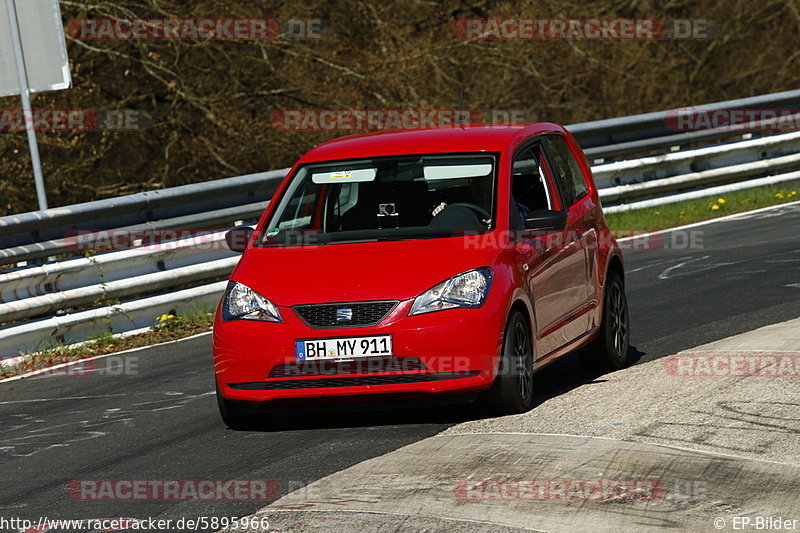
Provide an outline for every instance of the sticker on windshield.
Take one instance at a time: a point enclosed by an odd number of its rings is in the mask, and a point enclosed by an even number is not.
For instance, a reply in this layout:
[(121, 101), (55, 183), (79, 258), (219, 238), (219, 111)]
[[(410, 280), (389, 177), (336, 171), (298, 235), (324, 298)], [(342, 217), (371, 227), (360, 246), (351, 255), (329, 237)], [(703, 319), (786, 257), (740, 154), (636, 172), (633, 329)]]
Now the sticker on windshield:
[(363, 169), (343, 169), (326, 172), (316, 172), (312, 174), (312, 181), (317, 184), (336, 183), (370, 182), (375, 180), (377, 172), (377, 168), (367, 168)]
[(484, 164), (458, 165), (445, 165), (425, 166), (423, 170), (425, 180), (440, 180), (481, 177), (488, 176), (492, 170), (492, 164), (488, 163)]

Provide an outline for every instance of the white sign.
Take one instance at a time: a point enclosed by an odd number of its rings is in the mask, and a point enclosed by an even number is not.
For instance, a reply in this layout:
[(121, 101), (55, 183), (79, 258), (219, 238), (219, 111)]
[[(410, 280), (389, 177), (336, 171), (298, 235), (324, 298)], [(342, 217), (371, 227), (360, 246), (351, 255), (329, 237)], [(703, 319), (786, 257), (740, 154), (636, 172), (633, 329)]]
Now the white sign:
[(492, 170), (492, 164), (488, 163), (487, 164), (432, 166), (425, 166), (423, 170), (425, 180), (437, 180), (467, 178), (480, 177), (488, 176)]
[(334, 183), (370, 182), (375, 180), (377, 168), (366, 168), (364, 169), (346, 169), (328, 172), (316, 173), (312, 173), (312, 181), (317, 184)]
[[(64, 89), (71, 87), (71, 77), (63, 27), (58, 0), (16, 0), (15, 4), (29, 88), (31, 92)], [(0, 0), (0, 96), (20, 95), (20, 91), (12, 41), (9, 29), (9, 16), (5, 1)]]

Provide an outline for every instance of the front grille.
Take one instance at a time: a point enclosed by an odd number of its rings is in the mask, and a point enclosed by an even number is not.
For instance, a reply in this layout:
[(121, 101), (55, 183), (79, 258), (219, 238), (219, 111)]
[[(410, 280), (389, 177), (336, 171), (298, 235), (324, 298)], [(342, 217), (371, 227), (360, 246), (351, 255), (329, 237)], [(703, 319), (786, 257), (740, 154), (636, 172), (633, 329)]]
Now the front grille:
[(285, 379), (260, 382), (238, 383), (229, 384), (230, 388), (244, 390), (276, 390), (347, 387), (419, 383), (467, 378), (477, 376), (479, 371), (463, 371), (465, 372), (403, 374), (321, 378), (307, 379)]
[(373, 326), (382, 321), (394, 308), (398, 304), (397, 300), (386, 301), (350, 302), (302, 305), (293, 306), (293, 309), (302, 320), (308, 325), (315, 328), (327, 328)]
[(427, 370), (424, 364), (416, 357), (393, 357), (391, 358), (362, 358), (345, 361), (326, 359), (315, 361), (308, 361), (276, 365), (270, 370), (269, 378), (313, 376), (327, 376), (374, 373), (405, 372)]

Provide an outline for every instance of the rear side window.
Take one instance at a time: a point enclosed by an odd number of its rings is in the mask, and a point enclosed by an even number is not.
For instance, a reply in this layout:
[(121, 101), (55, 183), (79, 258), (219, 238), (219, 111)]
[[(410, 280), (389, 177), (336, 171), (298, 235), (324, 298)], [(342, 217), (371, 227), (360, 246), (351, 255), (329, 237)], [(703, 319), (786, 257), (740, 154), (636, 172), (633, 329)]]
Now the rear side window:
[(548, 192), (544, 173), (540, 165), (541, 153), (538, 146), (527, 148), (515, 157), (512, 168), (511, 215), (511, 227), (515, 229), (525, 229), (525, 220), (532, 211), (548, 209), (553, 208)]
[(551, 135), (542, 136), (542, 143), (553, 168), (554, 176), (561, 194), (564, 208), (571, 206), (588, 193), (588, 189), (583, 174), (565, 139), (560, 135)]

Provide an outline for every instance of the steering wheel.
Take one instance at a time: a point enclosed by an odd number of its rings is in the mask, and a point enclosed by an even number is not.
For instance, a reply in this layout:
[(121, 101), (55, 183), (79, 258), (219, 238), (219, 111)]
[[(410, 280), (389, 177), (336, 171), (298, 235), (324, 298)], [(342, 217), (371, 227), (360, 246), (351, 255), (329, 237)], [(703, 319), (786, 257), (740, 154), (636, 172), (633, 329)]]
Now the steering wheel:
[(447, 208), (452, 207), (464, 207), (469, 209), (479, 216), (479, 220), (485, 220), (490, 221), (492, 217), (490, 213), (486, 210), (478, 205), (466, 202), (457, 202), (455, 203), (447, 204)]

